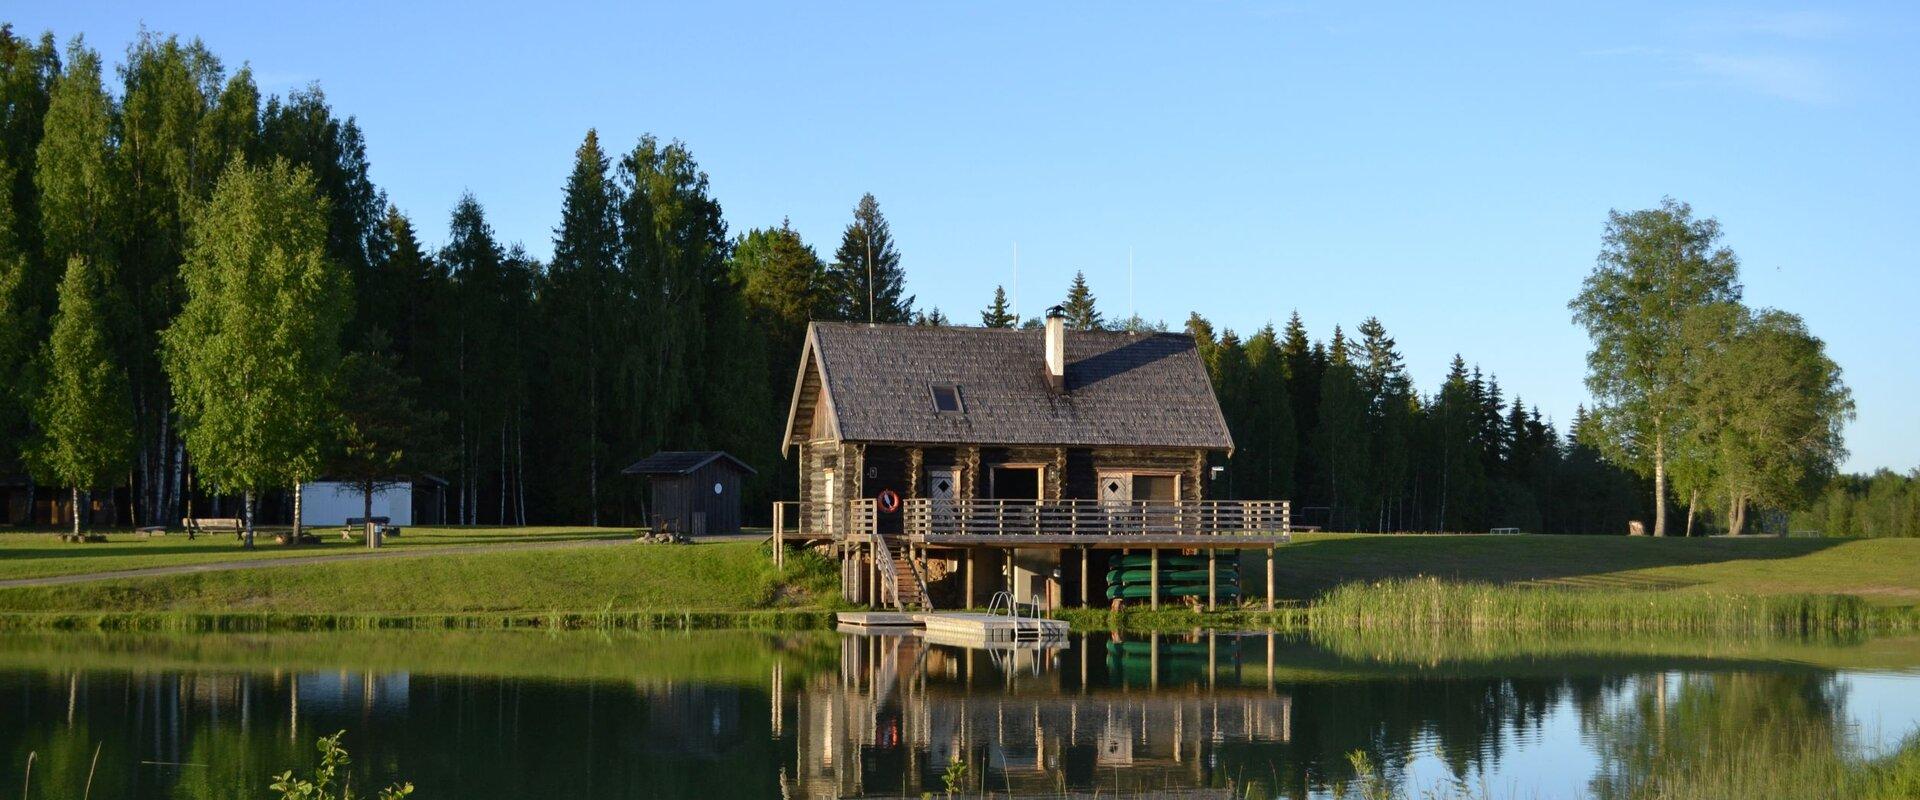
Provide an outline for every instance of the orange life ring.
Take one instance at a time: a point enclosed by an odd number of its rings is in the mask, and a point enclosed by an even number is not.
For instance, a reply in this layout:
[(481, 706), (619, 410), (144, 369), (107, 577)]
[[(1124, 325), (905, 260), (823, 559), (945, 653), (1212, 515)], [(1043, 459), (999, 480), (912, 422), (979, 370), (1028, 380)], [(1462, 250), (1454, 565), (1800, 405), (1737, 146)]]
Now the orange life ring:
[(901, 498), (893, 489), (883, 489), (876, 497), (879, 510), (885, 513), (893, 513), (899, 511), (901, 506)]

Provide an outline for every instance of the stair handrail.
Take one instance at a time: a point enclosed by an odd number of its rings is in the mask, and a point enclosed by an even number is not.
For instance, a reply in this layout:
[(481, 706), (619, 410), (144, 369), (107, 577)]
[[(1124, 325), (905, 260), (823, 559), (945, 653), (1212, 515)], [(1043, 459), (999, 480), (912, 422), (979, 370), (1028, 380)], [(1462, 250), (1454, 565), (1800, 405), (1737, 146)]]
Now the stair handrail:
[(889, 549), (883, 537), (877, 532), (869, 532), (876, 569), (881, 575), (881, 598), (883, 602), (890, 602), (897, 611), (905, 611), (899, 596), (898, 580)]
[(919, 592), (919, 600), (925, 611), (932, 612), (934, 608), (927, 578), (923, 571), (924, 566), (922, 560), (914, 556), (912, 548), (909, 543), (906, 558), (913, 573)]

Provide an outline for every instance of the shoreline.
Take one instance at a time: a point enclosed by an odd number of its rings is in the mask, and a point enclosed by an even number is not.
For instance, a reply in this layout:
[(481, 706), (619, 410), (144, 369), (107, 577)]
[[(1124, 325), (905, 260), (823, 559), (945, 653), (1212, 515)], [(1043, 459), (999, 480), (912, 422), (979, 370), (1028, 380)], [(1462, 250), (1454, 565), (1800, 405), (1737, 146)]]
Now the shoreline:
[[(1063, 609), (1050, 616), (1067, 621), (1075, 632), (1149, 633), (1187, 630), (1454, 634), (1463, 633), (1703, 633), (1784, 636), (1842, 633), (1887, 633), (1920, 630), (1920, 609), (1876, 606), (1852, 595), (1748, 595), (1661, 591), (1612, 592), (1544, 587), (1507, 587), (1420, 579), (1347, 585), (1315, 601), (1271, 610), (1245, 608), (1198, 611), (1187, 608)], [(0, 631), (201, 632), (280, 632), (392, 630), (670, 630), (833, 631), (838, 608), (819, 607), (723, 610), (622, 610), (609, 607), (596, 610), (449, 612), (0, 611)]]

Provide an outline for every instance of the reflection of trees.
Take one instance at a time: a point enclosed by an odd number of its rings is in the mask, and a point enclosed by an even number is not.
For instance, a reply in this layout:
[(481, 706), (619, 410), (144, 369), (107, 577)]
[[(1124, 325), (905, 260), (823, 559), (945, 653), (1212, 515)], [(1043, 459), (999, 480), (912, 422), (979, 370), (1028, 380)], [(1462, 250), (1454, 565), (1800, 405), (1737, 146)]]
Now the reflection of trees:
[(1842, 720), (1842, 689), (1831, 674), (1789, 673), (1720, 673), (1708, 675), (1647, 675), (1611, 709), (1583, 715), (1583, 727), (1595, 740), (1601, 763), (1589, 786), (1596, 798), (1664, 797), (1686, 788), (1688, 796), (1802, 796), (1782, 793), (1796, 780), (1813, 780), (1813, 785), (1831, 787), (1844, 771), (1843, 757), (1856, 749)]

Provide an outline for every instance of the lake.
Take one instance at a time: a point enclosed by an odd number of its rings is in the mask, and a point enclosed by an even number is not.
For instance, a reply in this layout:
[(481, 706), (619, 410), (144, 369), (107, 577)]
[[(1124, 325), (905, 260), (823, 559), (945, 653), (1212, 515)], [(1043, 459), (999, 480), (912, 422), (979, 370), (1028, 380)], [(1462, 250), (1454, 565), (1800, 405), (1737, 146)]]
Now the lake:
[(1395, 792), (1482, 797), (1623, 797), (1732, 766), (1878, 757), (1900, 748), (1920, 725), (1920, 637), (1731, 641), (1602, 638), (1542, 643), (1483, 637), (1306, 636), (1199, 632), (1122, 637), (1078, 634), (1061, 649), (986, 651), (830, 633), (363, 632), (359, 633), (150, 635), (74, 634), (0, 635), (0, 793), (17, 798), (32, 753), (31, 798), (81, 798), (91, 765), (93, 798), (262, 798), (275, 773), (312, 765), (315, 738), (345, 729), (356, 791), (401, 778), (415, 783), (419, 798), (843, 797), (943, 795), (949, 778), (969, 796), (1333, 797), (1358, 792), (1366, 772)]

